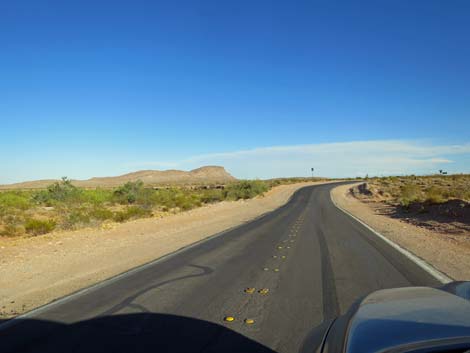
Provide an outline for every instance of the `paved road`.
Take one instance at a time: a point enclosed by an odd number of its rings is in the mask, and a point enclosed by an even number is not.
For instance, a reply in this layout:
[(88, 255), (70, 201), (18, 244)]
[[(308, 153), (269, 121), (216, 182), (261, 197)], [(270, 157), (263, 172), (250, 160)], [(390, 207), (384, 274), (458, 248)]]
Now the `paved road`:
[[(0, 332), (0, 352), (100, 352), (295, 352), (310, 329), (324, 320), (344, 312), (355, 299), (377, 289), (413, 285), (439, 285), (435, 279), (334, 206), (329, 195), (330, 185), (303, 188), (297, 192), (288, 204), (260, 218), (165, 259), (46, 309), (23, 321)], [(235, 320), (231, 322), (224, 322), (225, 316), (232, 316)], [(245, 288), (255, 288), (254, 293), (244, 293)], [(252, 324), (244, 323), (245, 318), (255, 320)], [(257, 293), (262, 288), (268, 289), (267, 294)]]

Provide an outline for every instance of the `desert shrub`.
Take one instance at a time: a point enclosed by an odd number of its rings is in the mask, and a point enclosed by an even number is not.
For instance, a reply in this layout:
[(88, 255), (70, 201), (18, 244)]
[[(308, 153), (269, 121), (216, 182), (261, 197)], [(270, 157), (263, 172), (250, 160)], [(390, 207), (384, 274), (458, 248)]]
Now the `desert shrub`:
[(61, 182), (57, 182), (51, 185), (45, 190), (38, 191), (34, 194), (33, 199), (40, 204), (44, 204), (48, 206), (55, 206), (58, 202), (65, 203), (76, 203), (82, 201), (83, 190), (72, 185), (71, 181), (65, 177), (63, 177)]
[(175, 201), (174, 205), (182, 210), (189, 210), (193, 208), (198, 207), (202, 205), (202, 203), (200, 199), (197, 194), (192, 194), (183, 192), (178, 194), (174, 201)]
[(401, 186), (400, 191), (399, 201), (402, 206), (407, 207), (412, 203), (418, 201), (420, 198), (421, 193), (420, 189), (417, 185), (413, 184), (404, 184), (406, 185)]
[(159, 190), (155, 191), (154, 198), (155, 204), (168, 208), (176, 207), (175, 206), (175, 200), (174, 202), (175, 197), (179, 192), (178, 190), (174, 189), (166, 189), (162, 190)]
[(462, 197), (460, 197), (464, 200), (470, 201), (470, 190), (466, 190), (468, 191), (463, 191), (462, 193)]
[(115, 214), (110, 210), (103, 207), (95, 206), (91, 208), (85, 207), (75, 208), (70, 210), (66, 210), (61, 223), (61, 227), (65, 229), (74, 229), (79, 228), (83, 226), (89, 225), (93, 221), (102, 221), (114, 218)]
[(24, 192), (13, 192), (0, 192), (0, 210), (7, 210), (13, 208), (13, 209), (24, 210), (28, 209), (32, 207), (31, 199), (29, 194)]
[(118, 222), (124, 222), (130, 219), (136, 218), (140, 218), (149, 217), (152, 215), (152, 211), (138, 206), (131, 206), (127, 208), (125, 209), (127, 210), (116, 212), (114, 215), (114, 220)]
[(460, 186), (462, 187), (457, 187), (448, 189), (443, 191), (443, 197), (447, 199), (452, 198), (456, 198), (464, 200), (470, 200), (470, 189)]
[(136, 182), (128, 182), (122, 186), (117, 188), (114, 192), (114, 196), (117, 201), (118, 202), (124, 204), (131, 204), (136, 202), (138, 193), (143, 189), (143, 183), (142, 181), (138, 181)]
[(188, 210), (192, 208), (197, 207), (202, 205), (202, 196), (205, 192), (190, 190), (181, 189), (175, 188), (170, 189), (166, 189), (154, 191), (150, 198), (147, 201), (147, 205), (143, 203), (144, 206), (155, 205), (159, 206), (161, 209), (166, 210), (174, 208), (178, 208), (184, 210)]
[(213, 203), (222, 201), (224, 198), (223, 190), (219, 189), (214, 189), (212, 190), (206, 190), (201, 193), (200, 197), (200, 201), (203, 203)]
[(137, 204), (147, 206), (151, 206), (158, 202), (155, 194), (155, 190), (149, 188), (145, 188), (143, 182), (139, 180), (135, 182), (128, 182), (122, 186), (116, 189), (113, 194), (115, 201), (122, 204)]
[(24, 234), (25, 230), (24, 226), (15, 224), (5, 224), (0, 232), (0, 236), (5, 236), (10, 237), (22, 235)]
[(45, 234), (50, 232), (54, 230), (56, 226), (56, 222), (54, 220), (50, 219), (46, 220), (32, 219), (28, 219), (25, 223), (24, 227), (27, 233), (35, 236)]
[(434, 204), (445, 202), (445, 198), (441, 189), (437, 187), (433, 186), (432, 186), (425, 191), (425, 201), (429, 203)]
[(229, 200), (249, 199), (261, 194), (269, 190), (269, 186), (266, 182), (259, 180), (254, 180), (252, 181), (246, 180), (242, 181), (228, 185), (226, 189), (224, 190), (225, 198)]
[(112, 211), (105, 208), (100, 208), (96, 207), (92, 209), (91, 209), (88, 214), (90, 218), (102, 221), (106, 220), (111, 219), (114, 217), (114, 213)]
[(87, 190), (83, 190), (82, 193), (81, 198), (83, 202), (92, 203), (90, 204), (97, 205), (102, 205), (113, 201), (113, 192), (114, 191), (101, 189), (97, 188), (99, 189)]
[(68, 229), (77, 227), (81, 225), (85, 225), (90, 223), (90, 218), (86, 210), (82, 209), (75, 209), (70, 211), (66, 217), (66, 218), (62, 225), (64, 229)]
[(154, 206), (158, 204), (158, 198), (156, 194), (156, 191), (150, 188), (143, 188), (139, 194), (135, 203), (147, 208)]

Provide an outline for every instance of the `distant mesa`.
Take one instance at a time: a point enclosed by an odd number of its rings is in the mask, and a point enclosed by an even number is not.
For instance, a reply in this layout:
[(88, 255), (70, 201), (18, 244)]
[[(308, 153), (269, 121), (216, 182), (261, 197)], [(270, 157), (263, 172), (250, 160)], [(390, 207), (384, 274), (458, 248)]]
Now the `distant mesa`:
[[(85, 180), (72, 180), (73, 185), (86, 188), (105, 187), (114, 187), (119, 186), (127, 182), (140, 180), (149, 185), (184, 185), (217, 184), (222, 184), (238, 180), (227, 172), (224, 167), (218, 166), (205, 166), (190, 171), (174, 170), (167, 170), (163, 171), (155, 170), (144, 170), (113, 177), (95, 177)], [(37, 189), (44, 188), (57, 181), (53, 179), (43, 180), (31, 181), (5, 185), (0, 185), (0, 189)]]

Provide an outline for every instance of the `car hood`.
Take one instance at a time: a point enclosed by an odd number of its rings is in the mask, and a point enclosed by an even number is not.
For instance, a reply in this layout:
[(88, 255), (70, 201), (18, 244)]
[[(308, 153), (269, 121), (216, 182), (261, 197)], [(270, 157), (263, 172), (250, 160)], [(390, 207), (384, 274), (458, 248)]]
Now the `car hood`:
[(360, 353), (386, 351), (392, 348), (407, 346), (411, 344), (433, 340), (446, 340), (470, 337), (470, 302), (458, 296), (439, 289), (424, 287), (411, 287), (376, 291), (363, 299), (350, 317), (345, 339), (345, 352), (350, 353)]

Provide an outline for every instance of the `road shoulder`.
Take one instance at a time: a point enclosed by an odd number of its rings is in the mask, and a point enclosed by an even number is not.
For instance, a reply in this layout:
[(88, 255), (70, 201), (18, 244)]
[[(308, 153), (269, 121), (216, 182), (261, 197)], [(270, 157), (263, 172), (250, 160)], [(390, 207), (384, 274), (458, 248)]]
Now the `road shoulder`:
[(353, 185), (348, 185), (342, 185), (332, 189), (331, 196), (334, 202), (339, 206), (359, 219), (370, 227), (384, 236), (388, 239), (430, 264), (438, 270), (449, 276), (456, 280), (470, 280), (470, 248), (461, 243), (459, 240), (451, 236), (420, 227), (377, 213), (372, 205), (364, 203), (352, 196), (349, 190)]

